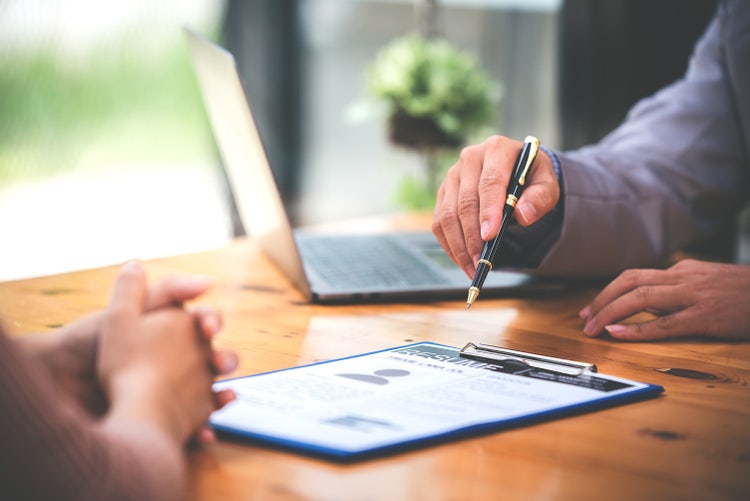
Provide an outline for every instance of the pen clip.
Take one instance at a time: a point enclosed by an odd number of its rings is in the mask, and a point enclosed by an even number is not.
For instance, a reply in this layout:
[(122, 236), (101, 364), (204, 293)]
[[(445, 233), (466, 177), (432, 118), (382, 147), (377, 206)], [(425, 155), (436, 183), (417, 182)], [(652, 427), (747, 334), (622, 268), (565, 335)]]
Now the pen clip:
[(477, 344), (469, 342), (459, 352), (460, 356), (487, 362), (501, 362), (509, 360), (519, 361), (533, 368), (549, 371), (570, 376), (579, 376), (587, 372), (597, 372), (597, 366), (593, 364), (529, 353), (495, 346), (486, 344)]
[(526, 159), (526, 162), (521, 171), (518, 181), (519, 185), (523, 186), (525, 185), (526, 177), (537, 155), (540, 148), (540, 143), (539, 139), (533, 136), (527, 136), (524, 141), (524, 143), (529, 145), (529, 152)]

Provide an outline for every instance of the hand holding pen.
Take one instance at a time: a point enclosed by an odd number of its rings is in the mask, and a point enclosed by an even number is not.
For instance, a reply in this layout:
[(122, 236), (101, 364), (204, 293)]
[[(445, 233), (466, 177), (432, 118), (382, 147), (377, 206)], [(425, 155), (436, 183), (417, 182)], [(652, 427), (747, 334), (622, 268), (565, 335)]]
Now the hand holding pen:
[(531, 136), (527, 136), (517, 160), (509, 182), (502, 217), (500, 228), (494, 239), (486, 242), (479, 260), (467, 297), (467, 310), (471, 306), (478, 296), (489, 272), (493, 267), (496, 256), (501, 244), (502, 238), (513, 214), (517, 203), (527, 184), (531, 169), (540, 147), (539, 139)]
[[(470, 280), (474, 277), (477, 264), (486, 242), (496, 236), (501, 225), (508, 188), (519, 153), (524, 146), (521, 142), (504, 136), (492, 135), (482, 142), (463, 148), (457, 161), (448, 171), (438, 191), (432, 226), (434, 235), (447, 254), (464, 272)], [(535, 224), (559, 203), (561, 189), (551, 158), (542, 150), (538, 154), (512, 216), (521, 226), (526, 227)]]

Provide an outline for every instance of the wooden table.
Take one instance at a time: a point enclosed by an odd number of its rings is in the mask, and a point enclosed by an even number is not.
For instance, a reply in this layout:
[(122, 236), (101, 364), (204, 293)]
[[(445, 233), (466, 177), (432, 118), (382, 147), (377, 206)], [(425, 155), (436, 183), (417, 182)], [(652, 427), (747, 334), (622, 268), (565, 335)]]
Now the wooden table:
[[(152, 280), (170, 274), (204, 274), (215, 278), (216, 287), (204, 300), (221, 308), (225, 315), (225, 332), (219, 342), (238, 351), (242, 362), (235, 376), (266, 371), (425, 340), (460, 346), (469, 340), (593, 362), (604, 373), (665, 386), (665, 395), (655, 399), (348, 465), (334, 463), (251, 445), (221, 441), (191, 456), (195, 500), (379, 500), (558, 499), (699, 500), (750, 499), (750, 344), (689, 339), (654, 343), (620, 343), (607, 338), (585, 339), (577, 312), (595, 295), (596, 288), (583, 288), (557, 295), (537, 298), (481, 299), (467, 312), (462, 300), (442, 302), (327, 306), (306, 304), (301, 295), (288, 284), (252, 241), (241, 239), (221, 250), (149, 261), (145, 264)], [(0, 284), (0, 317), (14, 334), (50, 330), (105, 305), (117, 268), (113, 267)], [(697, 371), (680, 376), (658, 371), (669, 368)]]

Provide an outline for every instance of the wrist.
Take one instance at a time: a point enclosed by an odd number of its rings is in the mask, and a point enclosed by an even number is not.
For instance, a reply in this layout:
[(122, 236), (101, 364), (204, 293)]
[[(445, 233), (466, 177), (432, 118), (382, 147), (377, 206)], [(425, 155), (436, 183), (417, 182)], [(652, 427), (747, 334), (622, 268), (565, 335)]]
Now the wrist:
[(185, 451), (182, 444), (178, 444), (160, 428), (146, 421), (137, 422), (114, 418), (110, 418), (99, 423), (98, 428), (113, 446), (119, 460), (129, 461), (139, 482), (138, 490), (148, 494), (145, 498), (171, 500), (186, 499), (188, 472)]
[(560, 161), (555, 152), (544, 146), (540, 148), (543, 152), (549, 159), (552, 165), (553, 170), (558, 181), (560, 184), (562, 175), (561, 166)]
[(173, 399), (168, 388), (164, 388), (159, 384), (158, 375), (146, 368), (142, 368), (138, 370), (131, 370), (113, 377), (107, 382), (107, 395), (109, 399), (110, 405), (106, 420), (113, 423), (138, 424), (151, 427), (161, 433), (176, 445), (183, 446), (190, 431), (178, 413), (173, 411), (170, 403)]

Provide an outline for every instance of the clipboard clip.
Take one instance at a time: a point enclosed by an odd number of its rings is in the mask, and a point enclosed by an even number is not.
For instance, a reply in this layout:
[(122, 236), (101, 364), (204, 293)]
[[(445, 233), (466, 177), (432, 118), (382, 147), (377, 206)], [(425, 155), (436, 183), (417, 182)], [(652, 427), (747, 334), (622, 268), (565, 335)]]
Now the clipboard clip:
[(593, 364), (535, 354), (499, 347), (487, 344), (476, 344), (469, 341), (460, 351), (460, 356), (486, 362), (501, 362), (509, 360), (517, 361), (525, 364), (531, 368), (546, 370), (561, 374), (572, 376), (579, 376), (586, 372), (597, 372), (597, 366)]

